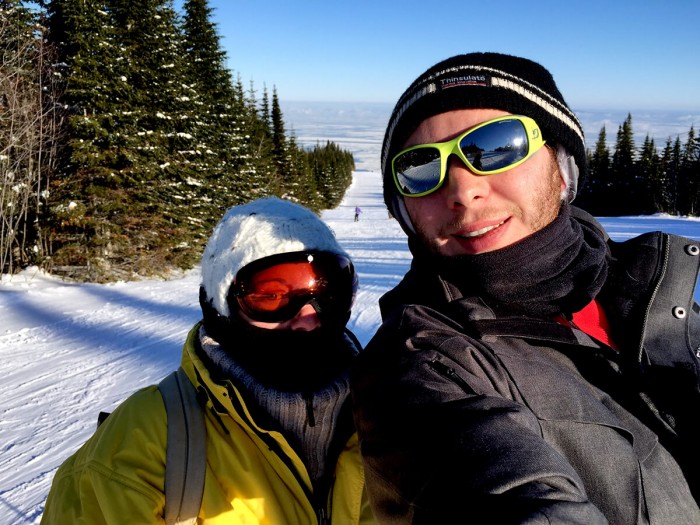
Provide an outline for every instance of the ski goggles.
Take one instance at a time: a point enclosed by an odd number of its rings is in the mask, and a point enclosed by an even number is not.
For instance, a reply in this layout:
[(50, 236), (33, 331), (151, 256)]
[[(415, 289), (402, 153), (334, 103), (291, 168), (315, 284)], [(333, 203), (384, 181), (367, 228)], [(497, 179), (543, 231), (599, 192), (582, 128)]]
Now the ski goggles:
[(233, 310), (236, 306), (252, 320), (264, 322), (283, 322), (294, 318), (304, 305), (311, 303), (317, 312), (322, 323), (329, 319), (342, 319), (346, 321), (356, 293), (358, 282), (352, 263), (348, 257), (328, 252), (310, 251), (301, 251), (274, 255), (254, 261), (242, 268), (237, 274), (228, 296), (229, 307)]
[(474, 173), (481, 175), (489, 175), (503, 172), (520, 165), (545, 144), (538, 126), (534, 120), (528, 117), (516, 115), (508, 115), (484, 122), (470, 129), (452, 140), (436, 143), (415, 145), (400, 152), (392, 159), (392, 171), (395, 183), (400, 193), (407, 197), (421, 197), (437, 191), (445, 180), (448, 161), (449, 157), (454, 154)]

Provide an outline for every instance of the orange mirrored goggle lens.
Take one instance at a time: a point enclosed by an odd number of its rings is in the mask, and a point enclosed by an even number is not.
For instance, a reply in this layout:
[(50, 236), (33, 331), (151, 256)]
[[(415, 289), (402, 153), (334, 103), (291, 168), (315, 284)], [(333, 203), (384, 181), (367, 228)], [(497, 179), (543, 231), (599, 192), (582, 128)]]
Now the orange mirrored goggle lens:
[(241, 269), (238, 273), (229, 296), (229, 305), (238, 307), (251, 319), (264, 322), (282, 322), (293, 318), (304, 305), (311, 303), (322, 318), (331, 315), (341, 316), (349, 311), (353, 301), (357, 286), (357, 281), (352, 264), (348, 258), (327, 252), (294, 252), (275, 255), (255, 261)]

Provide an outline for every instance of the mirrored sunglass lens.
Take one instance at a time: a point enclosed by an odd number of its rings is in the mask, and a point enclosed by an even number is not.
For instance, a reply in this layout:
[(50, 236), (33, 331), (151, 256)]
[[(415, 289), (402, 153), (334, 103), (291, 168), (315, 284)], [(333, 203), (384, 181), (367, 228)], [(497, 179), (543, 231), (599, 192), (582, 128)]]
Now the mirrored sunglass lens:
[(489, 124), (475, 130), (464, 137), (460, 143), (460, 148), (471, 164), (478, 170), (487, 172), (505, 168), (527, 157), (529, 146), (527, 134), (523, 124), (517, 120), (506, 120)]
[(439, 184), (440, 178), (440, 169), (441, 165), (440, 152), (435, 148), (419, 148), (402, 154), (394, 160), (394, 170), (402, 192), (409, 195), (423, 193), (435, 188)]

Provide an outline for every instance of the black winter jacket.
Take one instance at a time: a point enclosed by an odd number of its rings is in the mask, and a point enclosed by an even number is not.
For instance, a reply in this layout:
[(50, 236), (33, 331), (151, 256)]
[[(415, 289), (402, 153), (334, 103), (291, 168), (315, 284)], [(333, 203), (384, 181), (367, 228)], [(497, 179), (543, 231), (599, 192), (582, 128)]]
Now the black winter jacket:
[(698, 242), (654, 231), (623, 243), (607, 240), (612, 254), (608, 278), (597, 299), (606, 311), (619, 352), (576, 329), (543, 319), (497, 316), (481, 299), (461, 297), (454, 287), (435, 275), (420, 274), (414, 265), (402, 282), (380, 300), (384, 322), (358, 361), (351, 380), (370, 500), (381, 523), (525, 523), (700, 524), (700, 512), (696, 500), (700, 494), (697, 417), (699, 402), (700, 311), (692, 299), (700, 262)]

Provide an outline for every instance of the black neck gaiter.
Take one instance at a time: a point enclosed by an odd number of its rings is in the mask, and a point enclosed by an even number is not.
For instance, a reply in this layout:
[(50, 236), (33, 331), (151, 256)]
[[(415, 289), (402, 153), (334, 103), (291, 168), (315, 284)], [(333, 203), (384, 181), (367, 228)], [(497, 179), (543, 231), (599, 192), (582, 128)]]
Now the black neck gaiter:
[(474, 296), (481, 297), (490, 305), (499, 310), (531, 316), (549, 318), (557, 314), (577, 312), (589, 303), (601, 289), (607, 276), (608, 249), (602, 233), (586, 223), (578, 221), (571, 217), (569, 205), (563, 205), (559, 215), (552, 223), (519, 242), (501, 249), (477, 255), (466, 255), (447, 258), (429, 254), (420, 247), (415, 251), (417, 259), (426, 263), (418, 265), (425, 269), (436, 268), (439, 275), (457, 288), (464, 297)]
[(347, 341), (345, 326), (330, 322), (312, 331), (280, 330), (265, 329), (253, 326), (234, 313), (227, 317), (221, 316), (206, 298), (203, 287), (200, 291), (200, 303), (203, 315), (203, 323), (207, 332), (235, 361), (264, 386), (290, 392), (312, 392), (330, 383), (348, 369), (353, 359), (360, 349)]
[(344, 332), (336, 328), (329, 329), (319, 328), (312, 331), (272, 330), (253, 326), (234, 315), (229, 320), (225, 336), (221, 330), (215, 337), (225, 351), (230, 353), (233, 359), (264, 386), (284, 391), (303, 392), (313, 392), (335, 380), (347, 370), (356, 354), (356, 350), (345, 340)]

